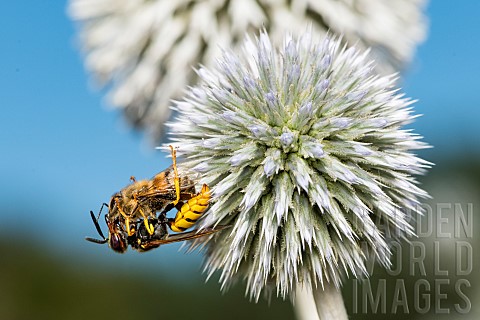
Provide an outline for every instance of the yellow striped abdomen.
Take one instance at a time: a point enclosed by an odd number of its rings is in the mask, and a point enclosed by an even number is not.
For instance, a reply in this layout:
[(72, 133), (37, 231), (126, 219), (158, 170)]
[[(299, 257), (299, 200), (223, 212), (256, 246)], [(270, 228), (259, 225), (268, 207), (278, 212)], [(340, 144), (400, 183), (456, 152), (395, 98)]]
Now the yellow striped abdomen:
[(176, 214), (175, 220), (171, 223), (170, 227), (172, 231), (178, 232), (182, 232), (189, 228), (191, 228), (207, 209), (209, 204), (210, 197), (209, 188), (206, 184), (204, 184), (199, 194), (192, 198), (187, 201)]

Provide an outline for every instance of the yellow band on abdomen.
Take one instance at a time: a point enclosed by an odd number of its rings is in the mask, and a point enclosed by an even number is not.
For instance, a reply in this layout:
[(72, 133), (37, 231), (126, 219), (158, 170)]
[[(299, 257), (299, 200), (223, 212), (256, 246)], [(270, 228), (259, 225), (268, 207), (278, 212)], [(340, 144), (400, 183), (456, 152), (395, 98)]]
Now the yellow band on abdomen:
[(190, 199), (182, 206), (181, 210), (177, 212), (175, 219), (172, 223), (170, 227), (174, 232), (182, 232), (189, 228), (191, 228), (196, 222), (204, 213), (207, 210), (210, 198), (209, 190), (208, 186), (204, 184), (199, 194), (194, 197)]

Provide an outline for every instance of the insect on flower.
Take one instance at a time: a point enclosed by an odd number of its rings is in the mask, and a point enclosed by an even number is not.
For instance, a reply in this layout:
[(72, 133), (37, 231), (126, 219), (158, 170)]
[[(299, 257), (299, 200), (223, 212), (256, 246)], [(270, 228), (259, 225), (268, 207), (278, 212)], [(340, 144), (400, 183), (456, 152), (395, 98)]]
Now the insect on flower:
[[(126, 252), (128, 245), (139, 251), (146, 251), (164, 244), (188, 240), (212, 234), (225, 228), (224, 225), (216, 229), (209, 228), (187, 232), (183, 231), (193, 226), (208, 208), (210, 197), (209, 188), (205, 183), (200, 192), (196, 194), (194, 183), (186, 174), (179, 175), (176, 164), (176, 151), (171, 145), (173, 165), (159, 173), (150, 180), (137, 181), (134, 177), (131, 177), (132, 183), (112, 196), (108, 205), (103, 203), (97, 218), (91, 210), (90, 214), (98, 233), (102, 239), (86, 237), (87, 241), (101, 244), (108, 243), (113, 250), (120, 253)], [(108, 212), (105, 216), (109, 234), (105, 238), (98, 221), (104, 206), (108, 208)], [(167, 218), (166, 213), (175, 207), (178, 211), (175, 218)], [(174, 232), (183, 232), (175, 235), (170, 235), (167, 230), (167, 226)], [(160, 211), (158, 218), (156, 213)]]

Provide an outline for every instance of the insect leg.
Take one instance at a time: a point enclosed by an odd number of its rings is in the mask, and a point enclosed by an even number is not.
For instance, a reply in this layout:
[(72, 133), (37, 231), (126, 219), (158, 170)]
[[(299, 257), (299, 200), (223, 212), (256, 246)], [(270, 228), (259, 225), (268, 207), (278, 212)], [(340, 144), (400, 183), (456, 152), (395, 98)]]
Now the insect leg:
[(119, 200), (116, 198), (115, 197), (116, 205), (117, 207), (122, 216), (124, 217), (125, 221), (126, 229), (128, 236), (132, 236), (135, 232), (135, 228), (130, 228), (130, 218), (124, 211), (120, 205)]
[(165, 206), (165, 207), (161, 213), (165, 215), (168, 212), (174, 208), (176, 208), (179, 212), (185, 203), (185, 201), (189, 200), (193, 198), (198, 195), (191, 193), (181, 193), (179, 203), (178, 201), (175, 205), (173, 202), (171, 202)]
[(146, 228), (146, 229), (150, 235), (153, 235), (154, 231), (154, 228), (152, 224), (148, 221), (148, 217), (144, 212), (141, 207), (138, 207), (138, 209), (142, 216), (144, 220), (144, 224)]
[(180, 199), (180, 181), (177, 168), (176, 161), (176, 151), (172, 145), (170, 145), (171, 150), (172, 158), (174, 173), (174, 181), (176, 193), (176, 200), (172, 203), (175, 205), (177, 204)]

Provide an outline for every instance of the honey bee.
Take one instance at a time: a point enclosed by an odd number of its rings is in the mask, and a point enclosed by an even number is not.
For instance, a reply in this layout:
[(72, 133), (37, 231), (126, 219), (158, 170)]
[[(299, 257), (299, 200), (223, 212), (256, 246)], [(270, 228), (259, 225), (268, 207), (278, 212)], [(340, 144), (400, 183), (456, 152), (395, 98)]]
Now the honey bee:
[[(194, 183), (186, 174), (179, 176), (176, 164), (176, 150), (170, 145), (173, 165), (150, 179), (138, 181), (131, 176), (132, 183), (112, 196), (108, 205), (103, 203), (97, 218), (92, 211), (89, 212), (98, 233), (102, 239), (98, 239), (87, 237), (86, 240), (102, 244), (107, 243), (114, 251), (122, 253), (126, 251), (129, 244), (133, 248), (140, 251), (146, 251), (168, 243), (188, 240), (208, 235), (224, 229), (224, 227), (213, 229), (196, 230), (188, 232), (183, 231), (193, 226), (208, 208), (210, 197), (209, 188), (205, 183), (200, 192), (196, 194)], [(108, 207), (108, 213), (104, 216), (108, 229), (108, 237), (104, 236), (98, 221), (103, 207)], [(175, 218), (167, 218), (166, 213), (175, 207), (178, 211)], [(178, 234), (169, 234), (167, 227), (176, 232), (183, 232)], [(159, 216), (155, 215), (160, 211)]]

